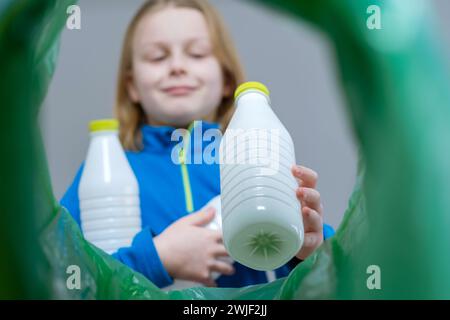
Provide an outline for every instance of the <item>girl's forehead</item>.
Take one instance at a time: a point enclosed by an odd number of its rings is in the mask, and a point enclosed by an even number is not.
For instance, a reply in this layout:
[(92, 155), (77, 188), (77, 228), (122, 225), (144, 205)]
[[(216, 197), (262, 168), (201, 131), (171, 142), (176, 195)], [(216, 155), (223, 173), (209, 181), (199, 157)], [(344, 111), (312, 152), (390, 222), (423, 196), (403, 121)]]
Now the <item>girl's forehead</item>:
[(178, 40), (186, 41), (202, 39), (207, 41), (209, 38), (209, 32), (207, 23), (202, 13), (196, 9), (188, 8), (168, 7), (146, 15), (139, 22), (135, 33), (135, 37), (158, 42), (164, 42)]

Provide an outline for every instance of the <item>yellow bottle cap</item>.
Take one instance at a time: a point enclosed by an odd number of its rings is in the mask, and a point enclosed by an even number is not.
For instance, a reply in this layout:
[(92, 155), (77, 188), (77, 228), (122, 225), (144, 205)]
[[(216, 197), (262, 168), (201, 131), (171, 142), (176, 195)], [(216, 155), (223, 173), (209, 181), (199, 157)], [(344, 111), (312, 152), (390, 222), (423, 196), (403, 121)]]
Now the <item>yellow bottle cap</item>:
[(119, 126), (119, 124), (118, 120), (114, 119), (102, 119), (98, 120), (95, 120), (90, 122), (89, 127), (90, 132), (105, 131), (113, 131), (118, 130)]
[(267, 87), (263, 84), (259, 82), (246, 82), (242, 84), (236, 89), (234, 97), (235, 97), (235, 100), (239, 95), (248, 90), (256, 90), (260, 91), (268, 96), (270, 96), (270, 93)]

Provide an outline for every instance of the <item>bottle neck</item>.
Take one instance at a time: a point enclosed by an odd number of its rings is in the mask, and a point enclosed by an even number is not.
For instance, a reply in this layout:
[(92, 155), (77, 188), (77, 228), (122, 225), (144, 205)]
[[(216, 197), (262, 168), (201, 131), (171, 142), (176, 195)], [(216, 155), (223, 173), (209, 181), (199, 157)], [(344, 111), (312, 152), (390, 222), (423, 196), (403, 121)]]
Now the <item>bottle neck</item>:
[(117, 137), (118, 135), (118, 131), (116, 130), (100, 130), (102, 131), (98, 131), (90, 132), (90, 136), (92, 137), (107, 136), (113, 136)]
[(242, 94), (237, 98), (236, 103), (236, 107), (239, 108), (246, 105), (261, 104), (265, 104), (269, 106), (270, 106), (270, 99), (268, 96), (261, 92), (257, 90), (251, 90)]

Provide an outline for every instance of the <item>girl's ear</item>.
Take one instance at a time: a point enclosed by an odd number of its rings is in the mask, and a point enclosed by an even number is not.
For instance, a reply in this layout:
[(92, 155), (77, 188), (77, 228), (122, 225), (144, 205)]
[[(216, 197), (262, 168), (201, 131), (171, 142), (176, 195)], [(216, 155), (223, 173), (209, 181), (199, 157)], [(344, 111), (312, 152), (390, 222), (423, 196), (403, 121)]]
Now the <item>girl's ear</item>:
[(140, 102), (140, 98), (137, 90), (135, 85), (133, 76), (131, 72), (128, 72), (127, 75), (126, 85), (127, 87), (127, 91), (130, 98), (133, 103), (138, 103)]

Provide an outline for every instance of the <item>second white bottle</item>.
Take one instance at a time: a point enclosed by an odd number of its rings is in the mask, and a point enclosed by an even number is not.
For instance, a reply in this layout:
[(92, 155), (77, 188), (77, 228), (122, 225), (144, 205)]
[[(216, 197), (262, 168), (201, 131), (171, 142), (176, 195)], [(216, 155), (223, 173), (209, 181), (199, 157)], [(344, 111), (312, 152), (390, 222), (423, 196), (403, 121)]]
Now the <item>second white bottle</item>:
[(141, 219), (139, 189), (137, 180), (127, 159), (118, 137), (118, 120), (108, 119), (91, 122), (90, 127), (91, 139), (78, 191), (79, 195), (81, 225), (85, 238), (101, 249), (111, 254), (121, 247), (130, 246), (134, 237), (141, 229)]

